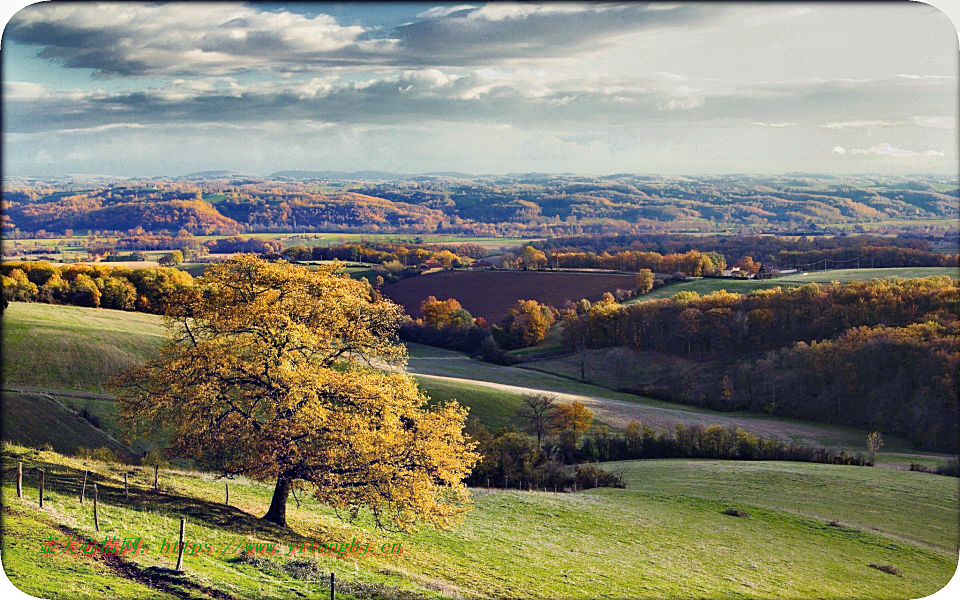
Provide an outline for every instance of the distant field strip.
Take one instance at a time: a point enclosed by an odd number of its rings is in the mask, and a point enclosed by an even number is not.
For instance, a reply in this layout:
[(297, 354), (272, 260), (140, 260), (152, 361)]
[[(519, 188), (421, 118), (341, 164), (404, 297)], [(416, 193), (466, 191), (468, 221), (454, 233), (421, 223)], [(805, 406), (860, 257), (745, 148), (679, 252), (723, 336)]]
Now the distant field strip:
[[(724, 413), (617, 392), (541, 372), (513, 367), (503, 367), (471, 359), (463, 354), (431, 348), (432, 358), (416, 358), (418, 345), (410, 344), (413, 349), (407, 370), (422, 380), (442, 382), (448, 386), (482, 387), (519, 396), (526, 393), (549, 392), (564, 402), (579, 401), (588, 406), (600, 421), (615, 428), (625, 428), (633, 419), (652, 426), (673, 427), (677, 422), (739, 426), (753, 433), (802, 444), (832, 447), (853, 451), (864, 451), (867, 432), (855, 428), (797, 420), (752, 413)], [(910, 456), (940, 457), (932, 454), (916, 453), (906, 440), (888, 435), (886, 442), (888, 450)], [(449, 360), (437, 360), (437, 352), (446, 352)], [(503, 407), (512, 414), (518, 406)]]

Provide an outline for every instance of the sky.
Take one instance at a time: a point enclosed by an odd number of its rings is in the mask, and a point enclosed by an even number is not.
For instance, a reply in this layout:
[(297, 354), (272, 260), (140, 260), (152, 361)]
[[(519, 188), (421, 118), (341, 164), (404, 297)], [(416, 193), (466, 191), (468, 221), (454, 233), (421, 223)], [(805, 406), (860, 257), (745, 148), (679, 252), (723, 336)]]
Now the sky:
[(103, 174), (137, 177), (226, 169), (265, 175), (278, 170), (381, 170), (405, 173), (456, 171), (475, 173), (532, 172), (686, 174), (818, 172), (831, 173), (958, 173), (958, 41), (956, 27), (938, 9), (919, 3), (632, 3), (628, 4), (434, 3), (50, 3), (33, 4), (17, 13), (2, 32), (3, 166), (5, 175)]

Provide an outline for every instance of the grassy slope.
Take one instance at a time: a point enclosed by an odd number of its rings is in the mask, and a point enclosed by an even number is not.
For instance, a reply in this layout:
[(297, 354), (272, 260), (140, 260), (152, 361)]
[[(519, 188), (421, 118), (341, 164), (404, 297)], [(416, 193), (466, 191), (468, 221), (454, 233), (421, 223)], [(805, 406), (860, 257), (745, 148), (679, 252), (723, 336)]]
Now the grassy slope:
[(902, 268), (852, 269), (817, 271), (790, 275), (770, 280), (745, 280), (693, 278), (683, 282), (667, 285), (625, 302), (625, 304), (656, 299), (669, 298), (681, 291), (694, 291), (702, 295), (721, 290), (745, 294), (755, 289), (768, 289), (776, 287), (794, 287), (805, 283), (838, 281), (842, 282), (889, 277), (902, 277), (907, 278), (937, 275), (947, 275), (960, 278), (960, 269), (948, 267), (907, 267)]
[[(2, 439), (11, 441), (33, 447), (40, 447), (48, 443), (58, 452), (74, 454), (80, 447), (92, 449), (104, 446), (125, 456), (129, 456), (129, 449), (67, 408), (56, 402), (46, 395), (2, 392), (3, 419), (2, 424)], [(69, 400), (65, 397), (61, 402)]]
[(106, 378), (144, 359), (161, 343), (164, 332), (159, 318), (153, 315), (69, 306), (16, 302), (10, 304), (3, 317), (3, 371), (5, 384), (100, 393), (106, 393), (104, 383)]
[[(202, 474), (163, 472), (161, 477), (166, 493), (158, 496), (148, 490), (152, 472), (137, 469), (133, 476), (133, 499), (129, 506), (123, 502), (118, 468), (15, 447), (7, 449), (2, 471), (7, 475), (17, 459), (25, 461), (25, 501), (17, 500), (10, 476), (3, 477), (5, 567), (15, 583), (50, 598), (66, 584), (90, 588), (110, 584), (113, 597), (142, 597), (144, 592), (110, 574), (90, 575), (90, 581), (73, 582), (74, 577), (97, 571), (97, 565), (73, 566), (66, 557), (36, 557), (40, 541), (58, 527), (94, 536), (90, 506), (77, 503), (76, 490), (82, 469), (90, 468), (101, 487), (101, 535), (142, 536), (151, 549), (134, 559), (134, 571), (154, 565), (171, 567), (175, 559), (157, 554), (160, 539), (176, 534), (178, 516), (188, 517), (188, 541), (224, 543), (235, 536), (268, 541), (296, 539), (402, 541), (405, 553), (400, 557), (316, 558), (323, 572), (334, 568), (340, 581), (369, 586), (378, 583), (466, 597), (568, 598), (625, 597), (809, 597), (902, 598), (926, 596), (946, 584), (956, 568), (956, 553), (943, 522), (956, 519), (955, 480), (925, 474), (876, 469), (781, 463), (723, 463), (719, 470), (684, 461), (646, 461), (642, 464), (618, 463), (628, 472), (631, 488), (570, 494), (474, 491), (475, 507), (457, 531), (404, 534), (377, 533), (363, 520), (352, 526), (341, 522), (328, 509), (307, 498), (289, 510), (290, 531), (267, 526), (253, 517), (265, 512), (272, 487), (240, 479), (231, 482), (231, 507), (222, 507), (222, 482)], [(327, 590), (292, 580), (281, 571), (236, 564), (228, 556), (186, 557), (187, 580), (202, 589), (213, 587), (233, 597), (286, 598), (298, 589), (308, 597), (324, 598)], [(757, 468), (773, 469), (794, 483), (803, 478), (805, 515), (795, 515), (795, 500), (785, 483), (757, 477)], [(743, 480), (743, 489), (772, 484), (774, 493), (761, 498), (729, 497), (729, 485)], [(44, 511), (36, 511), (35, 468), (45, 466), (49, 478)], [(844, 522), (850, 511), (861, 517), (862, 529), (828, 527), (825, 518), (838, 516)], [(869, 563), (892, 563), (904, 571), (901, 578), (869, 568)], [(735, 518), (722, 514), (730, 505), (746, 509), (751, 518)], [(892, 518), (910, 511), (907, 520)]]

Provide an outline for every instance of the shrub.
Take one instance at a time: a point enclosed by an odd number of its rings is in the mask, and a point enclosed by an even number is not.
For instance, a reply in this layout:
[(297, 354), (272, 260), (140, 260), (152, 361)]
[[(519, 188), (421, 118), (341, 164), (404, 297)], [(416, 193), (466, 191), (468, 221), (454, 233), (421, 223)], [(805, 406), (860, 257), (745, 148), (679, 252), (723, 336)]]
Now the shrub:
[(883, 564), (871, 563), (869, 566), (875, 569), (894, 575), (898, 576), (902, 576), (902, 573), (900, 569), (894, 565), (890, 564)]
[(79, 447), (77, 450), (76, 456), (82, 459), (87, 459), (110, 463), (116, 463), (120, 462), (120, 458), (118, 454), (106, 446), (102, 446), (95, 449), (91, 449), (84, 447)]
[(319, 565), (316, 561), (307, 559), (297, 559), (286, 562), (283, 567), (286, 572), (296, 579), (307, 580), (318, 580), (324, 578), (324, 573)]
[(727, 508), (729, 509), (723, 510), (724, 514), (731, 516), (743, 518), (749, 518), (749, 514), (741, 509), (731, 508)]
[(141, 464), (148, 466), (155, 466), (161, 468), (165, 468), (169, 467), (169, 463), (161, 453), (157, 449), (153, 449), (141, 458)]
[(575, 480), (577, 487), (581, 489), (590, 489), (596, 487), (605, 487), (624, 488), (626, 487), (621, 478), (617, 475), (607, 471), (594, 464), (581, 464), (576, 466)]
[(85, 420), (93, 426), (99, 429), (101, 426), (101, 422), (99, 417), (92, 412), (91, 408), (88, 404), (78, 411), (79, 416)]
[(939, 463), (935, 469), (936, 474), (951, 476), (956, 477), (960, 477), (960, 460), (956, 459), (953, 459), (945, 463)]

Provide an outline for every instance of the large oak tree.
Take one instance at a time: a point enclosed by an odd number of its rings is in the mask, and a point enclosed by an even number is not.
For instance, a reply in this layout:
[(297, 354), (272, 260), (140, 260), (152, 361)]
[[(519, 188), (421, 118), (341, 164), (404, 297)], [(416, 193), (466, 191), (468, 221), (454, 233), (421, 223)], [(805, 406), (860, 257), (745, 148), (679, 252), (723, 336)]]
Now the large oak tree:
[(265, 519), (283, 525), (290, 490), (309, 487), (320, 501), (353, 515), (368, 508), (380, 526), (406, 530), (422, 522), (446, 528), (457, 523), (469, 508), (469, 495), (462, 481), (478, 458), (463, 431), (466, 410), (453, 402), (431, 407), (411, 376), (386, 367), (403, 365), (407, 355), (394, 336), (403, 311), (396, 304), (372, 295), (368, 285), (326, 268), (312, 270), (282, 262), (270, 263), (248, 255), (239, 255), (226, 263), (211, 265), (196, 287), (170, 301), (165, 321), (173, 336), (155, 359), (123, 376), (118, 383), (123, 419), (134, 432), (154, 431), (169, 436), (167, 456), (191, 459), (210, 470), (275, 482), (274, 495)]

